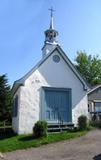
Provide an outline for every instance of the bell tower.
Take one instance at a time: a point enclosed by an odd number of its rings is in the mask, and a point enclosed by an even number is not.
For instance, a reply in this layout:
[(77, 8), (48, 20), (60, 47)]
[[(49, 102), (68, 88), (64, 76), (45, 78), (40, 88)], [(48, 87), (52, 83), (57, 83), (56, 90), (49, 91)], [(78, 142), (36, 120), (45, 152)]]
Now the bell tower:
[(50, 8), (52, 9), (49, 9), (51, 14), (50, 15), (51, 19), (50, 20), (50, 25), (49, 29), (48, 29), (44, 32), (45, 36), (45, 40), (44, 45), (42, 49), (42, 54), (43, 58), (58, 44), (57, 39), (58, 33), (54, 28), (53, 17), (53, 13), (54, 11), (52, 7)]

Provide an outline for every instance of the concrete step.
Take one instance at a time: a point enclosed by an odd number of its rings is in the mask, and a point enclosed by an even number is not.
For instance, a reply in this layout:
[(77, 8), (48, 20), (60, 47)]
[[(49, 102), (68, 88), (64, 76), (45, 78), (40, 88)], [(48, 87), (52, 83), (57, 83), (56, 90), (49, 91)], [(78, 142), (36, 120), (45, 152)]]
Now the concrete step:
[(48, 132), (57, 132), (62, 130), (65, 131), (71, 129), (75, 128), (74, 127), (74, 124), (72, 123), (59, 124), (57, 123), (58, 124), (54, 123), (53, 124), (51, 123), (49, 124), (48, 125)]

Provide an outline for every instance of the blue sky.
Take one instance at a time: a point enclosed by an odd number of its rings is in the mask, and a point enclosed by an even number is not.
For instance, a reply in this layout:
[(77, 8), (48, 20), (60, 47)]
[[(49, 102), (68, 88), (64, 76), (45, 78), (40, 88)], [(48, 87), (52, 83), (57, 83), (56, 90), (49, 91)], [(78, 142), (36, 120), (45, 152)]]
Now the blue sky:
[(54, 20), (55, 28), (59, 33), (58, 40), (61, 46), (71, 60), (74, 61), (77, 51), (84, 50), (89, 54), (96, 55), (97, 53), (101, 58), (101, 0), (1, 0), (0, 3), (0, 60), (0, 75), (7, 73), (8, 78), (11, 85), (12, 85), (14, 81), (20, 78), (27, 72), (40, 60), (42, 55), (41, 50), (43, 46), (44, 42), (44, 31), (49, 28), (50, 14), (48, 9), (52, 6), (56, 11), (54, 14)]

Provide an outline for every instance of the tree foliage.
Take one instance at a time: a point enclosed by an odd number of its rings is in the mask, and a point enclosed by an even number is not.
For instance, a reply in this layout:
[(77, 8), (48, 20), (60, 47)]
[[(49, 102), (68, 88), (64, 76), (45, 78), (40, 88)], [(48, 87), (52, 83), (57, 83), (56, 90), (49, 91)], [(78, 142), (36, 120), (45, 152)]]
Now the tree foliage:
[(7, 121), (11, 121), (11, 103), (12, 105), (11, 91), (10, 86), (8, 84), (8, 80), (6, 76), (7, 75), (3, 75), (1, 76), (0, 77), (0, 120), (1, 122), (7, 120)]
[(88, 54), (85, 52), (80, 51), (82, 52), (77, 52), (77, 56), (75, 60), (77, 64), (76, 63), (76, 67), (81, 74), (88, 83), (92, 86), (96, 85), (101, 83), (101, 58), (100, 60), (99, 56), (86, 55)]

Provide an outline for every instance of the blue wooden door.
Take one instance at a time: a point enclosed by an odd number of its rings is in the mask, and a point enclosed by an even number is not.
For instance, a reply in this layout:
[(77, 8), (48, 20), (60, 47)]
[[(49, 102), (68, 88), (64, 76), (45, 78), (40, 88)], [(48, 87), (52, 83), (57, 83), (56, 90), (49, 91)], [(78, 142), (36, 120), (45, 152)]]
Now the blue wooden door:
[(71, 90), (69, 89), (65, 90), (53, 89), (47, 88), (49, 89), (45, 89), (45, 96), (44, 103), (45, 113), (44, 111), (45, 116), (45, 120), (49, 121), (50, 122), (57, 122), (61, 120), (61, 121), (66, 122), (71, 122)]

